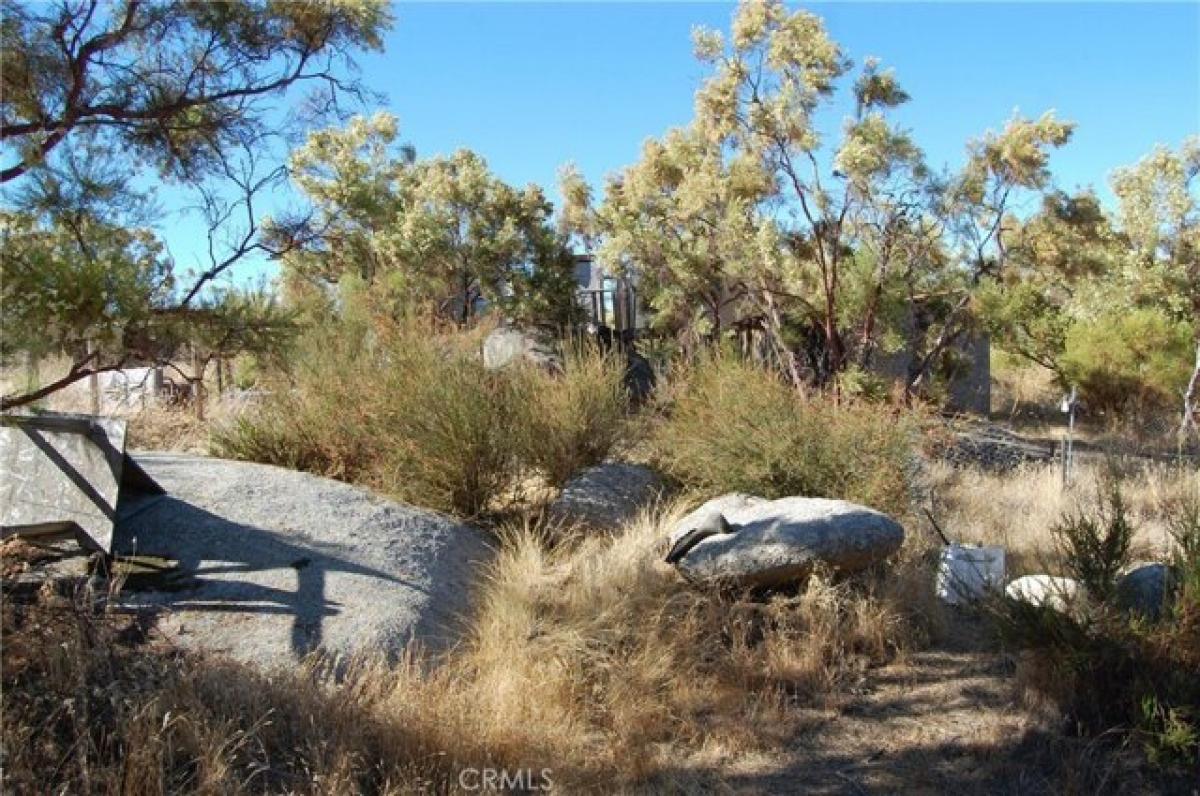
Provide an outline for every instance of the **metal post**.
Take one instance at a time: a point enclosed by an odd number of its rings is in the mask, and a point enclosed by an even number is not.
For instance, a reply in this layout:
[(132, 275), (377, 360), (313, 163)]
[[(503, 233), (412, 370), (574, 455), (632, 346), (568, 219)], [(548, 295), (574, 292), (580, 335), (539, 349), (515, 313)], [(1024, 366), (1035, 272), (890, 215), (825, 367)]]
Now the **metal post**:
[[(99, 381), (97, 373), (93, 371), (88, 377), (88, 381), (90, 397), (90, 407), (92, 415), (100, 415), (100, 398)], [(86, 344), (86, 351), (89, 361), (94, 369), (96, 363), (92, 362), (95, 351), (95, 343), (90, 338)]]
[(1073, 384), (1069, 396), (1065, 397), (1062, 404), (1062, 409), (1068, 416), (1068, 423), (1062, 446), (1062, 486), (1065, 490), (1070, 484), (1073, 462), (1073, 434), (1077, 404), (1077, 389)]

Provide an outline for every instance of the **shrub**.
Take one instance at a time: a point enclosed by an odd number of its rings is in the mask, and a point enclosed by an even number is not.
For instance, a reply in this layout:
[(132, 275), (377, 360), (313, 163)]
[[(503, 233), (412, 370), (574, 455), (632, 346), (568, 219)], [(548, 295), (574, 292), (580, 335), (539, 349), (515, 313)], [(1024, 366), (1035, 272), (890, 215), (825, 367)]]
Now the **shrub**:
[(1121, 568), (1130, 563), (1130, 551), (1134, 530), (1127, 516), (1127, 510), (1118, 478), (1110, 473), (1102, 480), (1098, 502), (1095, 508), (1081, 508), (1063, 515), (1051, 530), (1059, 546), (1061, 555), (1070, 575), (1079, 581), (1091, 596), (1104, 601), (1111, 597)]
[(619, 436), (625, 405), (620, 369), (614, 359), (583, 350), (567, 357), (566, 372), (558, 377), (525, 367), (491, 371), (483, 367), (473, 335), (450, 333), (433, 335), (402, 327), (371, 335), (357, 333), (344, 322), (328, 330), (317, 330), (304, 342), (290, 382), (277, 384), (265, 406), (215, 429), (211, 444), (214, 454), (306, 470), (377, 488), (407, 502), (471, 517), (484, 512), (529, 474), (538, 473), (559, 484), (576, 471), (604, 457)]
[(1105, 316), (1075, 323), (1068, 332), (1061, 364), (1068, 380), (1080, 386), (1083, 398), (1094, 409), (1123, 411), (1146, 410), (1165, 407), (1174, 409), (1190, 374), (1191, 359), (1194, 349), (1193, 334), (1188, 324), (1172, 320), (1158, 310), (1142, 309), (1115, 316)]
[(560, 378), (538, 371), (526, 371), (529, 380), (525, 418), (523, 456), (528, 465), (539, 472), (553, 485), (560, 486), (578, 471), (602, 460), (620, 439), (628, 406), (622, 363), (616, 353), (603, 353), (593, 346), (568, 346), (565, 358), (565, 370)]
[(1069, 613), (1008, 600), (1000, 605), (996, 613), (1003, 638), (1027, 652), (1022, 675), (1028, 688), (1060, 706), (1083, 734), (1102, 734), (1114, 730), (1140, 738), (1151, 762), (1164, 765), (1200, 766), (1200, 683), (1195, 674), (1200, 668), (1200, 588), (1200, 557), (1194, 541), (1200, 537), (1200, 508), (1189, 502), (1173, 509), (1167, 523), (1180, 535), (1174, 558), (1176, 577), (1181, 581), (1170, 607), (1158, 622), (1124, 614), (1113, 603), (1115, 571), (1127, 557), (1130, 528), (1118, 485), (1109, 484), (1095, 505), (1064, 516), (1055, 529), (1064, 540), (1065, 568), (1088, 585), (1090, 602)]
[(712, 492), (741, 491), (771, 498), (794, 495), (846, 498), (900, 515), (907, 510), (915, 425), (908, 417), (883, 405), (849, 401), (837, 405), (821, 396), (803, 397), (764, 368), (723, 355), (702, 360), (681, 377), (684, 383), (672, 386), (673, 399), (653, 441), (655, 455), (665, 470), (687, 484)]

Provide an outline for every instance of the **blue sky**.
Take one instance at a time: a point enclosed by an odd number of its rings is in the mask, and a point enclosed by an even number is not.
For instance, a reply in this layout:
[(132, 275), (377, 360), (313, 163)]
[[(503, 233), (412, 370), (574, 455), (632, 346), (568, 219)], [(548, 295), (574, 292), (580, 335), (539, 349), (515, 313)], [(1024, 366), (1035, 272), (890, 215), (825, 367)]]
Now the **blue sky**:
[[(386, 108), (400, 117), (401, 137), (425, 157), (467, 147), (479, 152), (502, 178), (517, 184), (535, 182), (546, 186), (553, 198), (556, 172), (563, 163), (573, 160), (593, 183), (637, 158), (642, 141), (690, 120), (693, 94), (706, 72), (692, 56), (690, 33), (695, 24), (727, 30), (733, 4), (536, 3), (456, 4), (401, 4), (384, 52), (359, 59), (365, 84), (387, 96)], [(1028, 116), (1050, 109), (1079, 124), (1073, 141), (1051, 161), (1058, 183), (1068, 189), (1092, 185), (1107, 199), (1106, 179), (1114, 167), (1134, 162), (1158, 143), (1173, 145), (1200, 130), (1200, 3), (1153, 4), (817, 3), (804, 6), (824, 17), (832, 35), (856, 62), (871, 54), (893, 67), (912, 100), (896, 117), (910, 129), (934, 166), (960, 164), (967, 139), (1000, 127), (1016, 108)], [(184, 223), (169, 238), (182, 267), (189, 263)], [(844, 110), (839, 107), (822, 118), (822, 129), (836, 135)]]

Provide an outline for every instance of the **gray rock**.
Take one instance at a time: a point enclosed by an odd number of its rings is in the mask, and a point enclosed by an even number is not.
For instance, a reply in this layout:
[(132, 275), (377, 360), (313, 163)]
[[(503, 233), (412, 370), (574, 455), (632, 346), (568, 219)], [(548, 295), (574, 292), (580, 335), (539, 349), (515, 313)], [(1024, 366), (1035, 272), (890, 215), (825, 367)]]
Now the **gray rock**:
[(524, 330), (508, 326), (502, 326), (489, 333), (483, 343), (482, 355), (485, 368), (492, 370), (504, 368), (517, 363), (526, 362), (553, 373), (562, 373), (564, 365), (563, 360), (558, 352), (551, 336), (536, 330)]
[(1172, 572), (1168, 565), (1158, 562), (1138, 562), (1123, 568), (1116, 583), (1115, 598), (1117, 606), (1123, 610), (1155, 620), (1159, 618), (1170, 597), (1172, 581)]
[(167, 494), (138, 501), (123, 509), (114, 537), (115, 553), (176, 562), (155, 579), (139, 575), (139, 585), (121, 596), (127, 607), (162, 611), (172, 616), (160, 624), (179, 644), (269, 666), (284, 665), (317, 649), (335, 656), (364, 652), (395, 658), (412, 641), (434, 652), (453, 642), (459, 618), (465, 613), (478, 566), (489, 559), (490, 549), (481, 533), (441, 515), (385, 500), (350, 485), (276, 467), (191, 456), (143, 453), (135, 459), (166, 489)]
[(730, 524), (732, 533), (706, 536), (674, 563), (684, 577), (694, 582), (720, 583), (753, 588), (785, 585), (806, 578), (818, 563), (829, 567), (836, 572), (851, 572), (864, 569), (887, 558), (901, 547), (905, 531), (895, 520), (877, 511), (845, 501), (818, 498), (792, 497), (772, 500), (740, 494), (728, 494), (708, 502), (679, 521), (670, 534), (671, 547), (718, 512)]
[(1010, 582), (1005, 590), (1006, 597), (1038, 607), (1047, 607), (1062, 612), (1066, 612), (1080, 605), (1086, 598), (1086, 592), (1081, 583), (1074, 579), (1043, 574), (1022, 576)]
[(665, 486), (658, 474), (645, 466), (618, 462), (606, 462), (582, 471), (568, 482), (558, 497), (548, 508), (548, 517), (553, 522), (584, 525), (596, 529), (616, 529), (631, 520), (641, 508), (659, 497)]

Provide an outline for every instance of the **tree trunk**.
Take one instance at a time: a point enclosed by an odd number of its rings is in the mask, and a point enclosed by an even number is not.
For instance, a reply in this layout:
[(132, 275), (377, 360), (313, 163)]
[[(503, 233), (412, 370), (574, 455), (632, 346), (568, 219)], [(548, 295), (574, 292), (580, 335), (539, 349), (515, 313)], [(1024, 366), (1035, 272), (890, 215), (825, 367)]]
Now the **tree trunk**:
[[(93, 371), (88, 375), (88, 384), (90, 400), (90, 414), (95, 415), (100, 415), (100, 390), (97, 372)], [(86, 344), (86, 353), (89, 360), (95, 357), (95, 344), (92, 340), (88, 340)]]
[(1200, 399), (1200, 335), (1196, 341), (1196, 355), (1193, 370), (1183, 397), (1183, 414), (1179, 431), (1179, 442), (1181, 449), (1186, 442), (1190, 434), (1199, 430), (1197, 426), (1197, 412), (1200, 408), (1197, 404)]
[(193, 374), (191, 382), (194, 407), (197, 420), (203, 421), (205, 417), (204, 409), (203, 378), (205, 366), (197, 348), (193, 346), (192, 357), (192, 366)]

